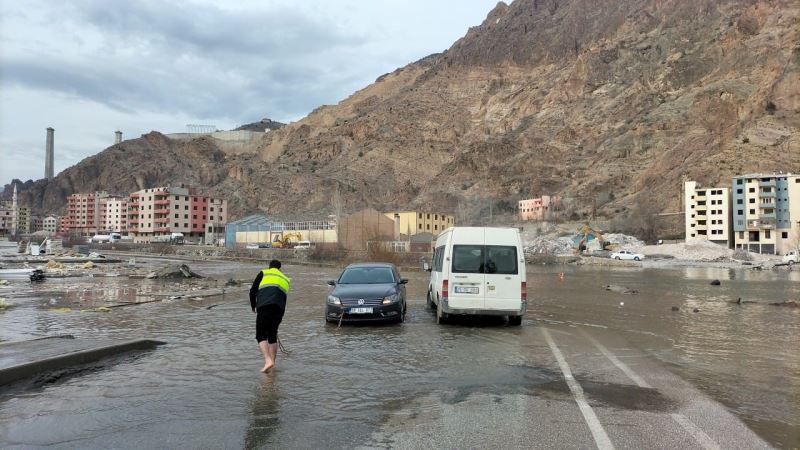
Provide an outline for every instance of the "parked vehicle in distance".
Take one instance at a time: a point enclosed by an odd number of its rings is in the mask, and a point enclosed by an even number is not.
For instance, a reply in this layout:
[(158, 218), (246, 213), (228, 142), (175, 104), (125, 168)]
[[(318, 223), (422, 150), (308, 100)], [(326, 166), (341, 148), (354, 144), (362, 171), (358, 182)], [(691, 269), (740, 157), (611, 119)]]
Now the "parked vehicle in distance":
[(431, 275), (427, 298), (428, 307), (436, 310), (437, 323), (444, 323), (452, 315), (494, 315), (507, 316), (509, 325), (519, 326), (527, 309), (527, 289), (525, 261), (519, 231), (515, 228), (467, 227), (452, 227), (443, 231), (437, 238), (432, 264), (425, 268)]
[(246, 249), (250, 250), (255, 249), (256, 249), (260, 248), (258, 243), (251, 243), (246, 245)]
[(621, 250), (616, 252), (612, 253), (610, 257), (617, 260), (631, 260), (640, 261), (644, 259), (645, 257), (643, 254), (637, 253), (627, 250)]
[(787, 252), (782, 259), (784, 263), (793, 264), (800, 262), (800, 256), (798, 251), (796, 250), (795, 250)]
[(390, 321), (403, 322), (406, 312), (406, 289), (407, 279), (401, 278), (397, 269), (393, 264), (385, 263), (359, 263), (349, 265), (345, 268), (337, 280), (332, 280), (327, 283), (333, 287), (326, 300), (325, 318), (328, 323), (345, 322), (376, 321)]
[(106, 234), (97, 234), (92, 237), (90, 242), (95, 243), (112, 243), (119, 242), (122, 237), (120, 233), (113, 232)]
[(298, 241), (294, 246), (295, 249), (306, 250), (311, 248), (313, 244), (309, 241)]

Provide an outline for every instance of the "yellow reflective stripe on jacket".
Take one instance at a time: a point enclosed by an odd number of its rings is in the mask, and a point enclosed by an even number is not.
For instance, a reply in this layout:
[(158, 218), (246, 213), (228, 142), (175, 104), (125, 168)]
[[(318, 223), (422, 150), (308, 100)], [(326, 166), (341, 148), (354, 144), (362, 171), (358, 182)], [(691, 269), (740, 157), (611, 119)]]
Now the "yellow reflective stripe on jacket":
[(259, 289), (269, 286), (275, 286), (279, 288), (287, 294), (289, 293), (291, 280), (277, 269), (262, 269), (262, 279), (259, 285)]

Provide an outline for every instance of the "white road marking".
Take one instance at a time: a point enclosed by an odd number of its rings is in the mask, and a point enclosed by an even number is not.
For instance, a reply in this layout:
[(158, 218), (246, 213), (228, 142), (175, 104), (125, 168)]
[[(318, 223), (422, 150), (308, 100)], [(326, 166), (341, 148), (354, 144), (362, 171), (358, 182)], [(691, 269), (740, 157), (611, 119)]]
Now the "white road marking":
[(590, 430), (598, 449), (603, 450), (612, 450), (614, 447), (600, 422), (592, 409), (587, 402), (582, 388), (578, 382), (574, 379), (569, 366), (547, 329), (541, 328), (542, 332), (552, 352), (556, 359), (568, 386), (573, 395), (578, 406)]
[[(644, 379), (634, 372), (631, 368), (621, 361), (604, 346), (583, 329), (579, 329), (580, 333), (585, 337), (608, 359), (634, 382), (638, 386), (644, 388), (652, 388)], [(700, 446), (707, 450), (719, 450), (721, 449), (717, 443), (701, 429), (682, 414), (674, 413), (669, 415), (696, 440)]]

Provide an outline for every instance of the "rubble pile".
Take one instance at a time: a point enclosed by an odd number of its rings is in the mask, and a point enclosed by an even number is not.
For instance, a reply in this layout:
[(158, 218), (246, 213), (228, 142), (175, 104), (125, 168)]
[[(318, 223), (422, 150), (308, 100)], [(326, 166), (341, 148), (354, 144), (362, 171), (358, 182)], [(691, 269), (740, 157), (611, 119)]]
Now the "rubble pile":
[(524, 246), (523, 250), (526, 255), (539, 255), (543, 254), (550, 255), (570, 255), (574, 253), (574, 247), (575, 245), (573, 239), (569, 237), (560, 237), (556, 238), (552, 237), (539, 236), (531, 240)]
[(149, 273), (145, 278), (152, 279), (157, 278), (161, 279), (184, 278), (203, 278), (202, 276), (194, 272), (186, 264), (182, 264), (179, 266), (168, 266)]
[(618, 246), (622, 249), (634, 249), (642, 247), (646, 244), (636, 237), (623, 234), (619, 233), (610, 233), (603, 236), (605, 241), (605, 242), (609, 244)]
[(729, 259), (733, 256), (733, 251), (724, 246), (707, 241), (696, 241), (698, 242), (671, 244), (644, 247), (641, 251), (644, 255), (653, 254), (663, 254), (672, 256), (677, 259), (683, 260), (704, 261), (717, 261)]

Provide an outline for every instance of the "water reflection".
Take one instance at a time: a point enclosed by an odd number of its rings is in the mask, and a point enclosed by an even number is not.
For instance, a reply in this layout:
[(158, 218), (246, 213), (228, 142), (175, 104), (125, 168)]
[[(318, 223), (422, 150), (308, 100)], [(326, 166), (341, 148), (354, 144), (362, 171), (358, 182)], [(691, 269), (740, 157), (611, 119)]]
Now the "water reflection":
[(268, 448), (274, 436), (280, 425), (280, 415), (279, 411), (281, 394), (278, 381), (279, 372), (263, 375), (261, 382), (254, 387), (254, 397), (252, 401), (252, 410), (244, 441), (245, 449), (253, 449)]

